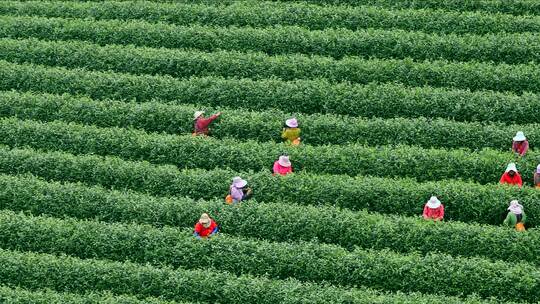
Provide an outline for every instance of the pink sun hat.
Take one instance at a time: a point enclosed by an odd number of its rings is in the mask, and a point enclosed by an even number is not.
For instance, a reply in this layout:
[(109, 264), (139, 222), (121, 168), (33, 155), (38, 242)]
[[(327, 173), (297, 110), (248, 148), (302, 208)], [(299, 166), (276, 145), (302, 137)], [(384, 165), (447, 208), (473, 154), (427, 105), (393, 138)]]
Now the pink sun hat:
[(291, 163), (289, 159), (289, 156), (283, 155), (279, 157), (278, 164), (284, 167), (290, 167), (291, 165)]
[(292, 118), (287, 120), (286, 120), (285, 124), (287, 124), (285, 125), (291, 128), (297, 128), (298, 126), (298, 122), (296, 118)]

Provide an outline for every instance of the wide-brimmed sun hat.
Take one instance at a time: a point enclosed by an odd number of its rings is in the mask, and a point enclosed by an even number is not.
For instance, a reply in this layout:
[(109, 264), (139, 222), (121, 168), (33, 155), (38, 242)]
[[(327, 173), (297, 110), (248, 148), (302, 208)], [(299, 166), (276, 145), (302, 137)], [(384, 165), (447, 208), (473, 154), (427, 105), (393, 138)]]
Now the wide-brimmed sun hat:
[(540, 174), (540, 164), (537, 166), (536, 173)]
[(515, 163), (509, 163), (505, 171), (506, 172), (514, 171), (514, 172), (518, 173), (518, 171)]
[(285, 121), (286, 126), (290, 127), (291, 128), (297, 128), (298, 126), (298, 122), (296, 118), (292, 118)]
[(281, 155), (278, 160), (278, 164), (284, 167), (290, 167), (291, 165), (291, 163), (289, 159), (289, 156), (285, 155)]
[(525, 141), (526, 139), (526, 138), (524, 134), (524, 132), (520, 131), (519, 132), (518, 131), (513, 139), (515, 141)]
[(237, 188), (242, 188), (246, 186), (248, 182), (240, 177), (239, 176), (232, 178), (233, 186)]
[(432, 196), (428, 202), (426, 203), (429, 208), (434, 209), (439, 208), (441, 205), (441, 203), (436, 196)]
[(199, 223), (206, 227), (209, 225), (210, 225), (211, 220), (208, 214), (207, 213), (203, 213), (200, 218), (199, 221)]
[(194, 114), (194, 120), (195, 120), (205, 113), (204, 111), (196, 111)]

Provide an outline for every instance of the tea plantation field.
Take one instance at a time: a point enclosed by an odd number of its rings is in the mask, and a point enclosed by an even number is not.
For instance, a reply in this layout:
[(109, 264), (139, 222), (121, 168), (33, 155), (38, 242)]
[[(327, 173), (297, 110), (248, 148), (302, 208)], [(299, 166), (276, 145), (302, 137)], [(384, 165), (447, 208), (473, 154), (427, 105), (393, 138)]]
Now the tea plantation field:
[[(465, 303), (536, 303), (540, 301), (540, 216), (540, 190), (533, 187), (533, 174), (540, 161), (540, 4), (537, 0), (273, 0), (103, 0), (0, 1), (0, 303)], [(516, 198), (526, 207), (528, 230), (521, 233), (501, 225), (509, 202)], [(253, 190), (253, 199), (232, 206), (224, 203), (233, 176), (243, 176)], [(224, 113), (211, 127), (211, 137), (193, 136), (193, 113), (199, 110)], [(195, 239), (192, 229), (202, 213), (208, 213), (221, 227), (218, 235), (208, 239)], [(297, 117), (302, 131), (302, 145), (292, 146), (282, 142), (281, 131), (286, 118)], [(421, 216), (425, 202), (435, 194), (445, 206), (444, 222), (425, 221)], [(509, 162), (516, 162), (524, 181), (523, 188), (499, 185), (499, 179)], [(524, 130), (532, 147), (522, 159), (511, 153), (512, 136)], [(272, 176), (272, 163), (283, 153), (289, 154), (295, 172), (286, 176)]]

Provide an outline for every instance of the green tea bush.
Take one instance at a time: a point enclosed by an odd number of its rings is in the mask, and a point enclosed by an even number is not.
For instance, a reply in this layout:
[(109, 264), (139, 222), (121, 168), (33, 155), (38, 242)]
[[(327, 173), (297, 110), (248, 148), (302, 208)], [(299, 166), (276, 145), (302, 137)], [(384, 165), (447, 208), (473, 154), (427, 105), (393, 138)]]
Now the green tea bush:
[(53, 40), (83, 40), (103, 45), (108, 44), (136, 45), (153, 47), (176, 48), (193, 48), (210, 51), (220, 50), (255, 51), (265, 52), (271, 55), (278, 54), (301, 53), (342, 58), (348, 55), (355, 56), (386, 58), (441, 59), (460, 61), (483, 61), (504, 62), (509, 64), (539, 62), (540, 56), (540, 41), (538, 33), (503, 33), (480, 35), (467, 34), (458, 36), (454, 34), (434, 34), (396, 30), (369, 29), (354, 31), (347, 29), (329, 29), (313, 31), (297, 26), (275, 26), (265, 29), (246, 27), (216, 27), (199, 25), (179, 26), (161, 23), (156, 24), (142, 21), (123, 21), (115, 20), (99, 21), (76, 19), (4, 16), (0, 21), (0, 37), (23, 38), (32, 37)]
[(41, 64), (74, 68), (82, 67), (87, 69), (123, 72), (139, 74), (158, 74), (184, 78), (194, 76), (212, 76), (249, 78), (259, 80), (270, 78), (277, 78), (288, 81), (299, 79), (323, 79), (333, 82), (349, 82), (363, 84), (397, 82), (410, 86), (454, 87), (462, 89), (508, 91), (519, 93), (540, 91), (540, 66), (533, 64), (522, 64), (518, 65), (479, 63), (458, 63), (445, 61), (415, 62), (409, 59), (402, 60), (384, 59), (364, 59), (356, 57), (348, 57), (338, 61), (329, 58), (300, 55), (282, 55), (270, 56), (260, 53), (242, 53), (235, 51), (220, 51), (209, 53), (205, 52), (108, 45), (104, 46), (83, 42), (49, 42), (31, 38), (23, 40), (7, 39), (0, 40), (0, 58), (12, 62)]
[[(160, 196), (186, 196), (197, 199), (212, 199), (217, 197), (222, 201), (230, 184), (231, 177), (241, 175), (247, 179), (254, 190), (256, 200), (265, 202), (292, 203), (306, 205), (326, 206), (330, 205), (353, 210), (365, 209), (382, 213), (417, 216), (422, 213), (424, 203), (433, 195), (437, 195), (446, 206), (445, 219), (499, 225), (511, 199), (519, 199), (524, 205), (529, 216), (528, 223), (536, 226), (540, 217), (540, 191), (533, 188), (520, 189), (516, 187), (481, 185), (449, 180), (436, 182), (418, 183), (409, 179), (400, 179), (327, 175), (296, 174), (284, 177), (273, 177), (267, 172), (253, 173), (237, 172), (229, 170), (179, 170), (172, 166), (157, 166), (144, 162), (128, 162), (114, 157), (76, 156), (64, 153), (41, 153), (31, 150), (8, 150), (3, 147), (0, 151), (0, 173), (21, 174), (30, 173), (49, 180), (81, 182), (91, 185), (101, 185), (108, 188), (123, 190), (134, 190)], [(8, 181), (4, 188), (5, 202), (12, 201), (26, 207), (25, 201), (34, 202), (33, 195), (42, 198), (38, 203), (47, 205), (48, 197), (31, 192), (23, 197), (25, 186)], [(101, 214), (121, 217), (122, 212), (105, 209)], [(61, 201), (68, 206), (73, 198), (69, 196)], [(64, 190), (58, 190), (61, 198)], [(91, 197), (94, 201), (105, 200)], [(95, 205), (91, 211), (100, 209)]]
[(95, 99), (108, 99), (131, 100), (142, 102), (159, 99), (180, 104), (204, 103), (209, 106), (223, 106), (256, 110), (275, 108), (283, 109), (289, 112), (341, 114), (355, 116), (389, 118), (406, 117), (411, 118), (426, 117), (431, 118), (440, 117), (453, 119), (459, 121), (495, 121), (524, 124), (537, 122), (536, 118), (540, 113), (540, 95), (528, 93), (520, 95), (487, 91), (472, 92), (461, 90), (424, 87), (408, 88), (399, 84), (375, 84), (363, 85), (344, 83), (332, 84), (325, 80), (304, 80), (286, 81), (270, 79), (256, 81), (248, 79), (226, 79), (219, 77), (209, 77), (182, 79), (176, 79), (167, 76), (133, 75), (109, 72), (91, 72), (79, 69), (49, 68), (35, 65), (15, 64), (0, 60), (0, 90), (12, 89), (60, 94), (67, 93), (78, 95), (86, 95)]
[(302, 142), (309, 145), (340, 145), (354, 143), (364, 144), (373, 146), (378, 145), (404, 144), (420, 146), (426, 148), (463, 148), (473, 150), (479, 150), (486, 147), (509, 152), (512, 138), (517, 130), (523, 130), (532, 144), (540, 140), (540, 128), (539, 124), (517, 125), (506, 125), (499, 123), (464, 123), (440, 119), (408, 119), (404, 118), (386, 119), (375, 118), (368, 119), (326, 114), (292, 114), (273, 109), (256, 111), (226, 108), (210, 108), (204, 105), (178, 105), (157, 101), (138, 103), (109, 100), (101, 101), (65, 94), (61, 95), (39, 94), (28, 92), (0, 91), (0, 117), (14, 117), (44, 121), (59, 120), (106, 127), (117, 127), (142, 129), (148, 132), (164, 132), (174, 134), (187, 134), (193, 131), (193, 112), (200, 109), (206, 109), (208, 114), (220, 110), (224, 112), (222, 118), (212, 125), (212, 137), (223, 139), (227, 137), (242, 140), (270, 141), (281, 142), (281, 131), (285, 120), (294, 115), (300, 120), (302, 131)]
[[(210, 213), (221, 226), (221, 231), (231, 235), (256, 238), (280, 242), (311, 241), (315, 240), (352, 249), (356, 246), (369, 249), (389, 249), (404, 253), (419, 252), (424, 254), (433, 251), (445, 253), (455, 256), (473, 257), (477, 256), (512, 262), (516, 259), (538, 265), (539, 246), (540, 240), (537, 232), (517, 233), (512, 229), (456, 222), (436, 223), (423, 221), (419, 218), (370, 214), (364, 211), (356, 212), (331, 206), (309, 206), (309, 202), (288, 203), (263, 203), (256, 200), (232, 207), (224, 204), (222, 198), (209, 201), (197, 201), (187, 198), (169, 198), (149, 196), (140, 193), (111, 191), (96, 186), (92, 187), (68, 183), (62, 184), (41, 181), (33, 177), (17, 177), (0, 175), (0, 208), (40, 215), (44, 214), (56, 217), (72, 217), (97, 220), (112, 223), (120, 222), (149, 224), (157, 227), (168, 226), (191, 228), (198, 217), (204, 212)], [(534, 215), (535, 208), (526, 205), (527, 214)], [(450, 204), (447, 209), (455, 206)]]
[[(533, 16), (512, 16), (500, 14), (487, 14), (483, 12), (453, 12), (449, 11), (408, 9), (392, 10), (370, 6), (321, 6), (304, 3), (279, 3), (255, 1), (244, 1), (228, 3), (223, 1), (207, 4), (174, 2), (170, 3), (120, 1), (102, 1), (98, 3), (86, 2), (57, 2), (42, 1), (38, 2), (6, 2), (0, 4), (0, 13), (14, 15), (29, 15), (46, 17), (91, 18), (98, 20), (120, 19), (125, 20), (145, 20), (151, 22), (166, 22), (178, 25), (203, 24), (219, 26), (246, 26), (259, 27), (277, 25), (296, 25), (315, 30), (330, 28), (347, 28), (353, 30), (367, 28), (381, 28), (390, 29), (397, 28), (406, 30), (443, 33), (471, 33), (484, 34), (498, 32), (532, 32), (540, 30), (540, 18)], [(378, 3), (368, 3), (373, 5)]]

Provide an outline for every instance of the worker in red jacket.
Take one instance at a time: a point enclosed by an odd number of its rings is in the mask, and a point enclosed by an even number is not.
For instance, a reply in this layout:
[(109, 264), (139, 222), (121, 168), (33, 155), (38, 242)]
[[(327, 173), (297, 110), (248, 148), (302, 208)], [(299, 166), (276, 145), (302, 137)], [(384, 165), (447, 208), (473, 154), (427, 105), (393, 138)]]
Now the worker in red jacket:
[(517, 185), (522, 188), (522, 179), (518, 171), (515, 163), (509, 163), (507, 167), (504, 174), (501, 176), (500, 183), (501, 184)]
[(209, 216), (207, 213), (203, 213), (200, 218), (198, 222), (195, 224), (194, 231), (194, 235), (197, 239), (206, 238), (207, 238), (214, 235), (218, 232), (218, 226), (216, 222), (211, 218)]
[(438, 221), (443, 220), (444, 216), (444, 205), (440, 202), (436, 196), (432, 196), (429, 201), (425, 204), (423, 212), (423, 218), (427, 220), (431, 220)]
[(204, 117), (204, 111), (196, 111), (194, 114), (194, 131), (193, 136), (200, 135), (208, 135), (209, 133), (209, 125), (222, 114), (219, 112), (207, 118)]
[(522, 131), (518, 131), (520, 132), (517, 132), (515, 137), (513, 138), (512, 149), (513, 152), (520, 156), (524, 156), (528, 150), (529, 148), (529, 143), (527, 139)]

